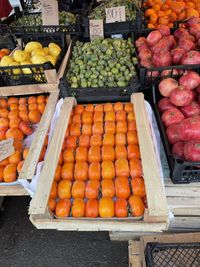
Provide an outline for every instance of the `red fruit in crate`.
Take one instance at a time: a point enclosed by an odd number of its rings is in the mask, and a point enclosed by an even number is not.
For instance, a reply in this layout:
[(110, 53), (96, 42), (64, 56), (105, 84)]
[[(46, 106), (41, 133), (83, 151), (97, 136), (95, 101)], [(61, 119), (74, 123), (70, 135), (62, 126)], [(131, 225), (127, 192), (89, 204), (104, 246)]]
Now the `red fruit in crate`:
[(183, 119), (184, 121), (184, 116), (181, 112), (181, 111), (176, 108), (171, 108), (164, 111), (164, 112), (161, 117), (161, 118), (164, 123), (166, 127), (171, 126), (169, 125), (180, 123)]
[(148, 34), (147, 39), (147, 43), (149, 46), (153, 46), (159, 42), (162, 38), (163, 37), (161, 33), (159, 32), (161, 31), (155, 30), (153, 31), (152, 31)]
[(30, 123), (26, 122), (27, 121), (23, 121), (21, 122), (20, 122), (19, 126), (19, 130), (25, 135), (31, 135), (33, 133), (33, 129)]
[(170, 108), (175, 108), (175, 106), (170, 102), (169, 98), (165, 97), (161, 99), (160, 99), (158, 103), (158, 106), (159, 110), (161, 113)]
[(193, 98), (193, 93), (184, 86), (180, 86), (176, 88), (175, 88), (171, 94), (170, 95), (170, 99), (171, 103), (175, 105), (176, 106), (180, 107), (188, 105), (192, 102)]
[(186, 71), (180, 78), (179, 80), (179, 84), (184, 86), (188, 89), (192, 90), (199, 86), (200, 84), (200, 77), (198, 73), (194, 71)]
[(169, 97), (171, 93), (174, 89), (178, 87), (178, 83), (175, 79), (171, 78), (165, 78), (167, 79), (163, 79), (159, 84), (159, 90), (162, 96)]
[(196, 162), (200, 162), (200, 141), (188, 141), (190, 142), (186, 142), (184, 146), (184, 154), (185, 160)]
[(180, 108), (181, 112), (183, 113), (186, 118), (189, 117), (200, 115), (200, 106), (198, 102), (194, 101), (192, 102), (188, 105)]

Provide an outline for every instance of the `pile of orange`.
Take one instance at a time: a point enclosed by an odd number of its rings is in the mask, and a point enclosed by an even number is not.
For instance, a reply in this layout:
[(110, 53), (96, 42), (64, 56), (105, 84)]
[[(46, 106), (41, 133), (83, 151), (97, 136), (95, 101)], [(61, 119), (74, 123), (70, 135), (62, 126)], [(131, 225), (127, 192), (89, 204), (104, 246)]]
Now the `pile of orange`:
[(145, 17), (148, 21), (148, 28), (157, 28), (158, 25), (166, 25), (173, 28), (175, 20), (176, 21), (180, 21), (193, 17), (199, 17), (200, 15), (200, 1), (198, 0), (164, 0), (166, 1), (158, 0), (148, 0), (144, 2), (143, 7), (146, 8), (145, 15)]
[(0, 50), (0, 60), (5, 56), (10, 54), (11, 52), (9, 49), (5, 48), (4, 48)]
[(66, 217), (70, 216), (77, 217), (113, 217), (142, 216), (145, 209), (145, 185), (142, 176), (142, 170), (134, 110), (132, 103), (118, 103), (113, 104), (109, 103), (93, 105), (77, 105), (72, 112), (59, 160), (56, 170), (48, 204), (49, 208), (58, 217)]
[[(0, 141), (2, 141), (9, 138), (13, 138), (14, 142), (13, 144), (15, 150), (14, 154), (5, 159), (0, 162), (0, 182), (12, 182), (16, 180), (19, 173), (27, 156), (28, 152), (28, 148), (23, 148), (23, 141), (26, 136), (30, 135), (34, 132), (32, 125), (39, 123), (40, 120), (45, 108), (46, 104), (48, 98), (42, 95), (37, 96), (31, 96), (27, 98), (23, 97), (18, 98), (16, 97), (9, 97), (8, 99), (4, 98), (0, 98)], [(40, 156), (40, 160), (43, 160), (45, 153), (47, 144), (47, 140), (46, 140)]]

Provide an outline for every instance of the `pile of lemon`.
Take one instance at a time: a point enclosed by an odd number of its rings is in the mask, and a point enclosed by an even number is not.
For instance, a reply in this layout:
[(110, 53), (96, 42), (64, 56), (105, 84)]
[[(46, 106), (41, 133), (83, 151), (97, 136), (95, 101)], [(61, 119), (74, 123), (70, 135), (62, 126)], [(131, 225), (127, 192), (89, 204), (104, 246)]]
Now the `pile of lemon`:
[[(38, 64), (43, 64), (47, 62), (51, 62), (54, 67), (60, 54), (61, 50), (60, 46), (54, 43), (49, 43), (48, 47), (43, 47), (41, 43), (33, 41), (32, 41), (28, 43), (27, 43), (24, 49), (25, 50), (16, 50), (12, 55), (8, 55), (3, 57), (0, 62), (0, 67), (11, 66), (27, 65)], [(22, 68), (22, 72), (25, 74), (31, 74), (32, 72), (30, 68)], [(17, 68), (13, 70), (13, 74), (20, 74), (21, 70)]]

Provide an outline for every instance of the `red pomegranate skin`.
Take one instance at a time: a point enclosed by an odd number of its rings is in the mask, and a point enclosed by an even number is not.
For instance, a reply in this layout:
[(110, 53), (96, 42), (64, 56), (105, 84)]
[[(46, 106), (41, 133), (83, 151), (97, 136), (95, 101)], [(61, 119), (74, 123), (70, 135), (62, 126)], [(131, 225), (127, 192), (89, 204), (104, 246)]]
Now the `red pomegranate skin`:
[(171, 125), (180, 123), (185, 118), (183, 114), (182, 115), (181, 111), (176, 108), (171, 108), (166, 110), (165, 110), (161, 117), (162, 120), (165, 126), (168, 127)]
[(195, 116), (184, 119), (180, 124), (179, 129), (179, 134), (181, 141), (199, 140), (200, 140), (200, 116)]
[(180, 142), (179, 131), (179, 124), (175, 124), (171, 125), (167, 128), (166, 133), (168, 140), (170, 144), (174, 144), (178, 142), (179, 140)]
[(176, 88), (175, 88), (170, 95), (170, 99), (171, 103), (178, 107), (189, 105), (192, 102), (193, 98), (193, 94), (191, 90), (187, 90), (184, 86), (180, 86)]
[(172, 155), (177, 158), (180, 159), (184, 159), (184, 142), (178, 142), (174, 144), (172, 148)]
[(184, 148), (184, 154), (185, 160), (190, 161), (196, 162), (200, 162), (200, 140), (198, 141), (190, 141), (185, 143)]

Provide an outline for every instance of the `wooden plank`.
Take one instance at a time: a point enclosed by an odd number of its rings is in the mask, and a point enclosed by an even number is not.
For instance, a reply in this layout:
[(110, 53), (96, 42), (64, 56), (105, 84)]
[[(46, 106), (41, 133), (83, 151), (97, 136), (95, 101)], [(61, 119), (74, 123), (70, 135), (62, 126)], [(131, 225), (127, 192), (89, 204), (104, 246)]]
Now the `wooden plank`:
[(180, 185), (181, 186), (167, 187), (166, 185), (165, 190), (167, 198), (168, 197), (188, 197), (188, 199), (196, 197), (200, 197), (200, 187), (189, 186), (187, 187), (183, 187)]
[(29, 85), (11, 86), (0, 87), (0, 96), (6, 96), (23, 95), (38, 94), (47, 93), (55, 91), (55, 84), (29, 84)]
[(27, 191), (20, 185), (15, 185), (9, 186), (1, 185), (0, 188), (0, 196), (24, 196), (29, 195)]
[(29, 211), (30, 214), (44, 214), (46, 209), (54, 176), (57, 165), (62, 147), (66, 131), (70, 117), (72, 108), (76, 102), (74, 97), (65, 98), (65, 99), (61, 109), (60, 115), (58, 119), (54, 133), (51, 140), (47, 154), (46, 154), (44, 163), (36, 190), (35, 195), (32, 201), (31, 200), (31, 205)]
[(159, 171), (159, 168), (155, 152), (150, 128), (147, 114), (144, 102), (144, 96), (141, 92), (137, 94), (132, 94), (131, 101), (134, 105), (138, 135), (142, 164), (145, 184), (146, 188), (146, 192), (148, 201), (148, 211), (150, 216), (162, 217), (166, 217), (166, 221), (168, 217), (168, 210), (166, 198)]
[(191, 229), (195, 229), (199, 230), (200, 228), (200, 216), (175, 216), (174, 220), (171, 221), (168, 230), (182, 230), (189, 231)]
[(139, 252), (140, 254), (140, 242), (138, 241), (134, 241), (130, 240), (129, 243), (129, 247), (128, 245), (129, 251), (129, 267), (141, 267), (140, 257)]
[(50, 69), (48, 70), (44, 70), (45, 77), (47, 81), (47, 83), (51, 83), (49, 84), (53, 83), (57, 83), (57, 74), (56, 69)]
[(173, 208), (169, 207), (173, 214), (173, 215), (178, 216), (200, 216), (200, 207), (196, 208), (192, 207), (193, 208), (189, 207), (175, 207)]
[(71, 50), (72, 41), (70, 41), (70, 44), (69, 44), (67, 52), (62, 62), (58, 72), (57, 82), (59, 82), (60, 78), (62, 78), (64, 75), (65, 69), (68, 62)]
[[(167, 223), (146, 223), (142, 221), (134, 221), (134, 223), (131, 221), (119, 220), (115, 218), (111, 220), (105, 219), (97, 219), (79, 218), (77, 219), (70, 217), (66, 219), (53, 219), (55, 218), (49, 219), (42, 218), (37, 215), (31, 215), (30, 218), (31, 222), (39, 229), (53, 229), (61, 231), (122, 231), (126, 232), (127, 231), (142, 232), (140, 233), (147, 232), (150, 230), (153, 232), (161, 232), (165, 227)], [(31, 205), (32, 207), (32, 202)]]
[(157, 233), (155, 232), (139, 232), (131, 231), (133, 232), (128, 231), (124, 232), (125, 231), (110, 231), (109, 234), (110, 239), (113, 241), (120, 241), (139, 240), (141, 236), (146, 235), (152, 235)]
[[(59, 90), (56, 91), (51, 93), (50, 94), (46, 107), (36, 131), (35, 134), (33, 141), (30, 147), (28, 155), (24, 163), (18, 179), (30, 179), (34, 176), (37, 164), (39, 161), (40, 154), (47, 134), (48, 133), (52, 117), (54, 113), (55, 108), (58, 98), (59, 94)], [(55, 88), (59, 89), (57, 85), (55, 85)]]

